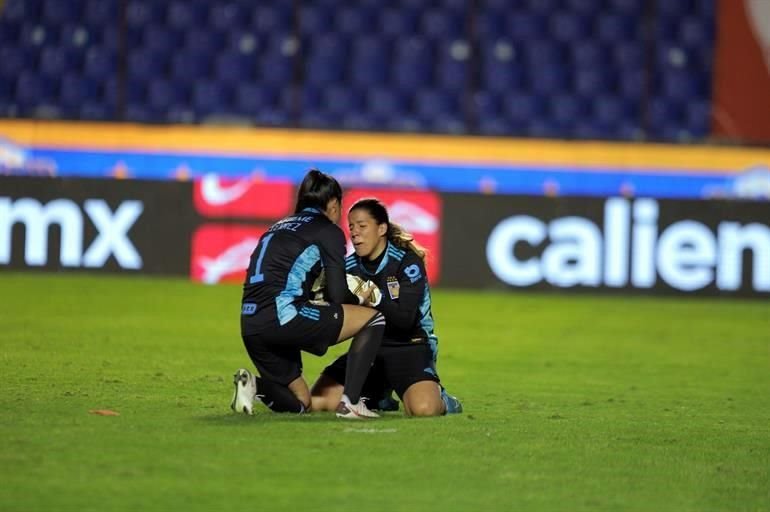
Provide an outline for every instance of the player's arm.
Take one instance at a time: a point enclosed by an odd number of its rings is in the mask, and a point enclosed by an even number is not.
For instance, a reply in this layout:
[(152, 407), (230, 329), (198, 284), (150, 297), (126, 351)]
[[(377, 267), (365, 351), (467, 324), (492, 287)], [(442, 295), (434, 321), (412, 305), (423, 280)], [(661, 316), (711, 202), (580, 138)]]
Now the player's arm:
[(424, 264), (417, 256), (411, 253), (407, 253), (399, 269), (397, 278), (399, 286), (397, 301), (391, 296), (391, 292), (388, 288), (382, 289), (382, 299), (376, 307), (385, 317), (389, 325), (401, 329), (408, 329), (413, 326), (420, 312), (420, 307), (424, 296), (427, 281)]
[(358, 297), (348, 289), (346, 280), (344, 259), (345, 255), (345, 239), (344, 234), (340, 228), (335, 225), (331, 225), (323, 231), (319, 245), (326, 278), (325, 293), (325, 297), (331, 302), (353, 304), (359, 304)]

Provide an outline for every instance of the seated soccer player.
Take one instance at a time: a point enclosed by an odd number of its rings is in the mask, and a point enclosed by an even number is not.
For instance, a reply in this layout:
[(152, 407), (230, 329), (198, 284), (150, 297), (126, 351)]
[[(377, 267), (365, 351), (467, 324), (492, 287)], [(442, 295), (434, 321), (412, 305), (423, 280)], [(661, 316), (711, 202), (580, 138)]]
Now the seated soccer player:
[[(385, 316), (386, 324), (382, 342), (361, 394), (370, 398), (369, 407), (393, 411), (394, 405), (390, 391), (395, 391), (403, 403), (406, 414), (410, 416), (435, 416), (463, 411), (460, 401), (448, 394), (441, 385), (436, 368), (437, 342), (431, 310), (431, 298), (424, 264), (425, 250), (415, 243), (412, 236), (395, 223), (390, 222), (387, 210), (381, 202), (375, 199), (362, 199), (354, 204), (348, 215), (351, 238), (355, 252), (346, 258), (346, 272), (372, 282), (378, 287), (367, 302)], [(344, 389), (349, 356), (345, 354), (325, 368), (311, 390), (312, 410), (335, 410)]]

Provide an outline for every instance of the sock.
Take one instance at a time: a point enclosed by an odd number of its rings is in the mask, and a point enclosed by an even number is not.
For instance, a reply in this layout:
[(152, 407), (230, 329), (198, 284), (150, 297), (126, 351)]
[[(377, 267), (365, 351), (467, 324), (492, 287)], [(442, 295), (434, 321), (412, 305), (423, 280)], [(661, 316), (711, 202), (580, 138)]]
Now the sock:
[(260, 396), (260, 400), (269, 408), (273, 411), (281, 413), (286, 412), (299, 414), (305, 412), (305, 406), (287, 386), (282, 385), (269, 381), (258, 378), (257, 388), (257, 392)]
[(385, 317), (378, 311), (353, 339), (347, 357), (344, 392), (352, 404), (356, 404), (360, 399), (361, 390), (380, 347), (385, 327)]

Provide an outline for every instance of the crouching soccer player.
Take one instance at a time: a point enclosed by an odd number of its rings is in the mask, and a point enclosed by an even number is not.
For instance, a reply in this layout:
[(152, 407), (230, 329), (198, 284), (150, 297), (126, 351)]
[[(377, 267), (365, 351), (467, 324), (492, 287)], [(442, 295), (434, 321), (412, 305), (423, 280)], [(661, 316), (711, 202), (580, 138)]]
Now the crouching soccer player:
[[(239, 369), (234, 376), (235, 390), (231, 405), (233, 411), (251, 414), (256, 396), (273, 411), (301, 413), (310, 409), (311, 395), (302, 374), (301, 350), (322, 356), (330, 346), (352, 337), (345, 376), (345, 386), (334, 409), (338, 417), (353, 419), (377, 417), (360, 398), (361, 389), (380, 346), (385, 326), (383, 315), (372, 308), (359, 305), (367, 299), (371, 290), (364, 290), (359, 298), (348, 290), (344, 269), (345, 237), (338, 224), (341, 216), (342, 189), (334, 178), (317, 170), (310, 170), (300, 185), (295, 213), (275, 223), (261, 238), (251, 256), (243, 289), (241, 320), (242, 339), (249, 355), (259, 372), (259, 378), (246, 369)], [(310, 287), (324, 268), (329, 303), (311, 302)]]

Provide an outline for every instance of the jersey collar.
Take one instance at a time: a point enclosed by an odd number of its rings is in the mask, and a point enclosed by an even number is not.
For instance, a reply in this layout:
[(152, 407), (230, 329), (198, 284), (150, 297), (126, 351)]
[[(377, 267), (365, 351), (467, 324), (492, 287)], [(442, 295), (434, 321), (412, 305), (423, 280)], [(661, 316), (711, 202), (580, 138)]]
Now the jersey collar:
[(383, 256), (378, 266), (377, 270), (373, 273), (368, 271), (365, 267), (361, 258), (358, 257), (359, 262), (359, 266), (365, 274), (372, 275), (376, 275), (380, 274), (387, 264), (389, 259), (389, 250), (391, 247), (390, 241), (387, 241), (386, 247), (383, 251)]

